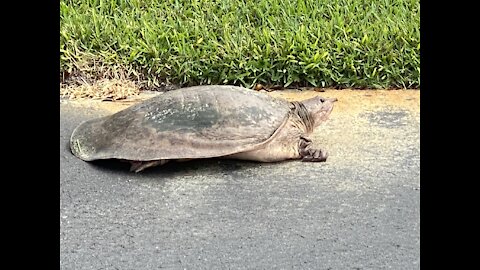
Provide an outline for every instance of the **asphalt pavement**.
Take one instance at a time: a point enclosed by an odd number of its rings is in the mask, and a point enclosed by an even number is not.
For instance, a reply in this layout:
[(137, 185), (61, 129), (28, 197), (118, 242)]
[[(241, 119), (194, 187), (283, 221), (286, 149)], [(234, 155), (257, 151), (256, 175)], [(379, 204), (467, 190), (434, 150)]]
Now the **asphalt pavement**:
[[(112, 109), (98, 102), (60, 101), (60, 269), (420, 269), (420, 185), (419, 94), (399, 91), (391, 98), (388, 92), (373, 93), (357, 91), (342, 106), (342, 97), (338, 100), (339, 110), (334, 109), (330, 118), (312, 137), (331, 154), (325, 163), (291, 161), (269, 164), (243, 161), (210, 159), (168, 164), (138, 173), (129, 172), (128, 164), (114, 161), (84, 162), (71, 154), (68, 143), (72, 131), (82, 121), (112, 113)], [(365, 106), (358, 105), (356, 98), (369, 100)], [(337, 92), (321, 93), (328, 97), (335, 96)]]

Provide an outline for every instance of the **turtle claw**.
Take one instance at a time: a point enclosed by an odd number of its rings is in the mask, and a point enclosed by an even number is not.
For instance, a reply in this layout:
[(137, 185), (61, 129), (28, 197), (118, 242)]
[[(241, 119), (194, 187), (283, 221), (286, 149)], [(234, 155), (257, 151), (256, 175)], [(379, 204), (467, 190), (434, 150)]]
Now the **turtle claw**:
[(324, 152), (319, 149), (309, 149), (308, 151), (313, 153), (303, 156), (302, 161), (305, 162), (325, 162), (328, 156), (328, 152)]
[(327, 152), (320, 149), (316, 149), (312, 148), (312, 141), (308, 138), (306, 138), (302, 137), (300, 142), (299, 149), (299, 153), (302, 158), (302, 161), (307, 162), (325, 162), (328, 156)]

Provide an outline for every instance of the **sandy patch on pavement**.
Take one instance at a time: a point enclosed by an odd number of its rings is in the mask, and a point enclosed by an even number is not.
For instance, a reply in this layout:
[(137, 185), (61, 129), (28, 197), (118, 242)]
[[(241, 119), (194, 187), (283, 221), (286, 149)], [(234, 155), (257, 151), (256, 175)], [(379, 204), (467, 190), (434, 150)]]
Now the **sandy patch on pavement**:
[[(327, 98), (334, 97), (338, 99), (332, 114), (339, 114), (350, 113), (357, 114), (361, 112), (372, 110), (379, 107), (401, 107), (406, 110), (413, 112), (419, 112), (420, 104), (420, 90), (359, 90), (345, 89), (341, 90), (331, 89), (324, 89), (323, 93), (308, 89), (302, 90), (287, 89), (283, 90), (278, 90), (265, 93), (275, 97), (282, 98), (289, 100), (300, 100), (310, 98), (314, 96), (323, 96)], [(112, 113), (123, 109), (157, 95), (161, 95), (161, 92), (145, 91), (134, 91), (127, 90), (117, 93), (115, 98), (101, 98), (101, 94), (97, 94), (97, 98), (88, 98), (89, 94), (85, 94), (83, 98), (65, 99), (65, 96), (63, 101), (73, 103), (82, 106), (92, 106), (107, 110)], [(106, 86), (105, 93), (108, 93), (108, 87)]]

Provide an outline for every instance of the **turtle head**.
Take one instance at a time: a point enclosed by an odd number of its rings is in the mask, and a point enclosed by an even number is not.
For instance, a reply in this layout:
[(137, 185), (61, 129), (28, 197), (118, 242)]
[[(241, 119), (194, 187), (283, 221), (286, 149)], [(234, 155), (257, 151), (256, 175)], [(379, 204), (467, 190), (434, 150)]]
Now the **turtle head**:
[(325, 122), (333, 109), (334, 102), (336, 102), (338, 98), (324, 98), (320, 96), (317, 96), (312, 98), (301, 101), (305, 107), (312, 117), (314, 122), (313, 126), (314, 128), (320, 125), (324, 120)]

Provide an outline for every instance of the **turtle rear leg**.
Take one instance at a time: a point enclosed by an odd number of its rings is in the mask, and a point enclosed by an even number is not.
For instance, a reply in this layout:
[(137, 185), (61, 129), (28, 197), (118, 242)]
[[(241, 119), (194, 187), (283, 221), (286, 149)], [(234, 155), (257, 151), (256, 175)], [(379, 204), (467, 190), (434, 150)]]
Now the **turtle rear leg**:
[(305, 137), (301, 137), (299, 144), (299, 153), (302, 159), (302, 161), (307, 162), (325, 162), (328, 156), (327, 152), (317, 148), (313, 148), (311, 139)]
[(130, 169), (131, 173), (133, 171), (137, 173), (147, 168), (156, 166), (163, 165), (169, 161), (170, 160), (155, 160), (151, 161), (130, 161), (131, 165)]

